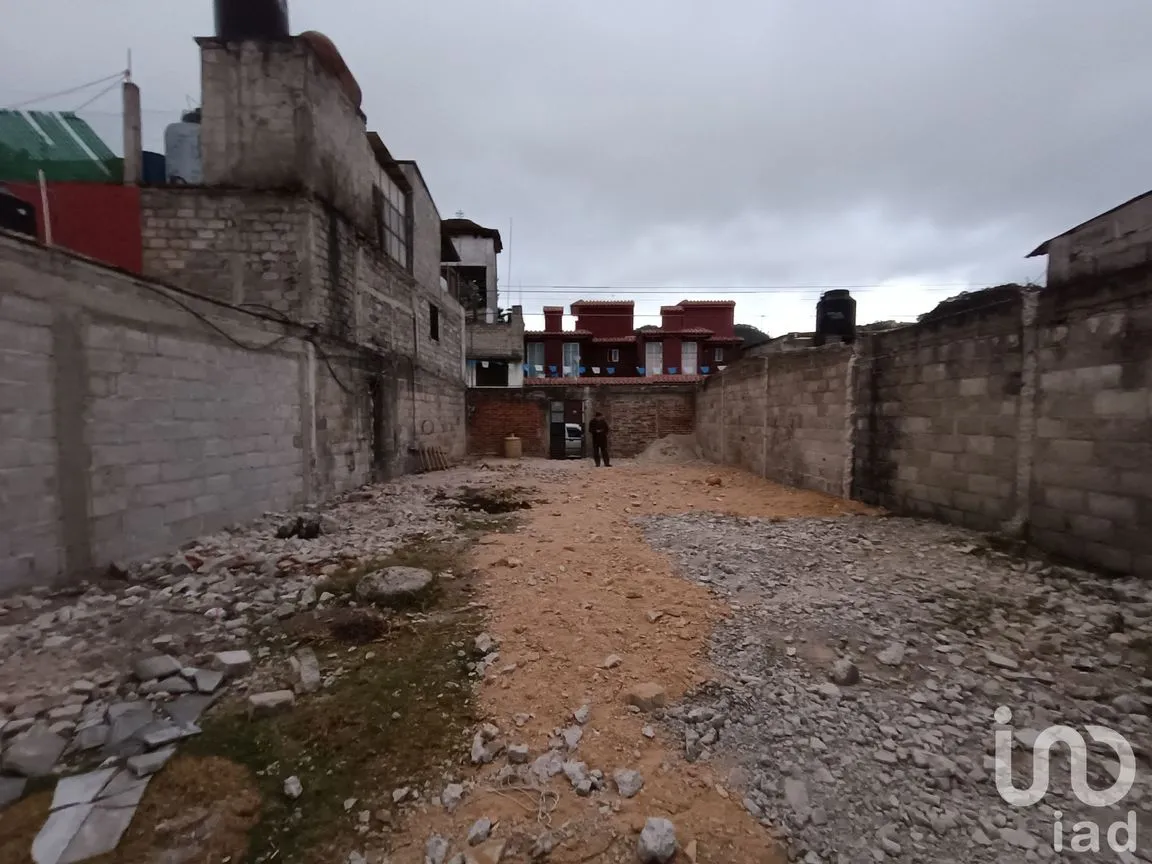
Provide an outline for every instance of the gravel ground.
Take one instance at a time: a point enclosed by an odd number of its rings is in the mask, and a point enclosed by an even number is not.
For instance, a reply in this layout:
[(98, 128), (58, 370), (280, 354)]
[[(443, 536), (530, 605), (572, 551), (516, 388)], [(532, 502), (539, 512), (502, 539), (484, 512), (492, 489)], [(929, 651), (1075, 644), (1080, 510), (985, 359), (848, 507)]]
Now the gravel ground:
[[(1152, 772), (1148, 765), (1152, 688), (1152, 586), (1135, 581), (1108, 581), (1088, 573), (1000, 555), (971, 533), (933, 523), (874, 517), (774, 520), (688, 515), (642, 519), (647, 542), (673, 556), (683, 576), (708, 586), (735, 610), (712, 636), (711, 658), (726, 679), (707, 683), (668, 711), (666, 719), (684, 739), (687, 758), (733, 766), (730, 783), (743, 791), (745, 808), (786, 836), (793, 859), (809, 862), (993, 862), (1055, 859), (1054, 824), (1062, 824), (1066, 854), (1082, 861), (1152, 861)], [(1049, 791), (1039, 805), (1017, 809), (1000, 798), (995, 783), (995, 729), (1014, 730), (1014, 784), (1023, 789), (1031, 782), (1031, 748), (1037, 731), (1057, 722), (1082, 730), (1092, 722), (1121, 732), (1137, 752), (1137, 780), (1127, 797), (1109, 810), (1092, 810), (1072, 796), (1067, 748), (1054, 749)], [(1106, 827), (1133, 811), (1138, 824), (1136, 853), (1108, 851)], [(1088, 774), (1093, 789), (1110, 787), (1117, 762), (1090, 742)], [(1069, 850), (1077, 821), (1090, 819), (1101, 826), (1101, 852)], [(1012, 711), (1010, 725), (998, 727), (993, 713), (1002, 705)]]

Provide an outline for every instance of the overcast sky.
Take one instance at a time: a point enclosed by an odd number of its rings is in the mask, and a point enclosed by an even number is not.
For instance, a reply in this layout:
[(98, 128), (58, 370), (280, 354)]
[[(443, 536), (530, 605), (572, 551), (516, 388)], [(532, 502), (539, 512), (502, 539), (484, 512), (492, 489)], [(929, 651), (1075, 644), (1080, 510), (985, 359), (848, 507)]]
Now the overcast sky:
[[(737, 320), (776, 333), (810, 329), (820, 286), (857, 286), (859, 320), (909, 319), (965, 288), (1042, 278), (1044, 261), (1022, 257), (1047, 237), (1152, 187), (1152, 3), (1147, 0), (722, 0), (587, 0), (578, 4), (539, 0), (322, 0), (289, 0), (292, 30), (320, 29), (335, 41), (362, 87), (369, 128), (380, 132), (395, 156), (418, 160), (444, 218), (462, 212), (504, 233), (501, 303), (522, 302), (527, 312), (584, 298), (636, 298), (639, 324), (656, 323), (659, 304), (686, 298), (726, 297), (737, 301)], [(138, 0), (0, 0), (0, 103), (5, 106), (116, 72), (132, 48), (135, 80), (142, 86), (147, 142), (157, 149), (166, 123), (199, 98), (199, 56), (191, 37), (213, 33), (211, 2)], [(114, 131), (119, 97), (113, 90), (82, 112)], [(99, 87), (36, 107), (75, 108), (100, 91)]]

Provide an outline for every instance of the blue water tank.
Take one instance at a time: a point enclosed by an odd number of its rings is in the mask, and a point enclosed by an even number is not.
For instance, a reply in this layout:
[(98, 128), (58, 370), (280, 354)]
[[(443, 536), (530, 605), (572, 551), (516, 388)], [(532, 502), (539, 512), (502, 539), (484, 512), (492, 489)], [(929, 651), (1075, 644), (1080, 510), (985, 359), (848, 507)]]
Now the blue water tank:
[(142, 151), (142, 185), (163, 185), (167, 183), (166, 172), (166, 160), (164, 154), (148, 151)]

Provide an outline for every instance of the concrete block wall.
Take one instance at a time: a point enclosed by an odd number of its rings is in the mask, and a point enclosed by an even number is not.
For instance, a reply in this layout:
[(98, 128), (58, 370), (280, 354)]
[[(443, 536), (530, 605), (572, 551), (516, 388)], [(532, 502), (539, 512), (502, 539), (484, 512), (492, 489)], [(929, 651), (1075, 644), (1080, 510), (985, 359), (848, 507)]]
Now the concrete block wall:
[(89, 576), (112, 561), (160, 553), (196, 536), (274, 510), (316, 502), (375, 478), (418, 469), (417, 446), (442, 446), (453, 458), (464, 455), (463, 387), (412, 359), (321, 338), (273, 319), (130, 276), (60, 250), (47, 250), (27, 238), (0, 233), (0, 359), (4, 360), (0, 381), (0, 520), (7, 527), (0, 541), (0, 590)]
[(734, 465), (776, 481), (845, 495), (845, 465), (849, 454), (852, 394), (850, 386), (852, 352), (838, 345), (823, 349), (747, 359), (704, 381), (699, 394), (697, 440), (707, 460)]
[(1043, 547), (1111, 570), (1152, 575), (1152, 272), (1146, 271), (1071, 284), (1040, 294), (1036, 320), (1037, 384), (1033, 476), (1028, 503), (1031, 538)]
[(141, 230), (143, 241), (143, 275), (236, 305), (257, 304), (287, 315), (295, 314), (301, 305), (308, 248), (302, 241), (310, 211), (297, 197), (275, 193), (243, 192), (194, 187), (141, 188)]
[(866, 337), (861, 341), (858, 381), (854, 478), (854, 496), (894, 510), (932, 517), (982, 530), (996, 530), (1016, 516), (1019, 396), (1022, 388), (1023, 346), (1022, 302), (1018, 299), (934, 322)]

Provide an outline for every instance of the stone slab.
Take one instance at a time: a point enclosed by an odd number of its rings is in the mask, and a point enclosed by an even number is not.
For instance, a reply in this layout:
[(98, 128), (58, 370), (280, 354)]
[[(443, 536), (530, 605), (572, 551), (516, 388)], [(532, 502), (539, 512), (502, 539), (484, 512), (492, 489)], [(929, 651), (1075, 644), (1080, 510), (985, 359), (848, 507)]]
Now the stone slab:
[(36, 726), (14, 738), (4, 754), (3, 767), (6, 773), (29, 777), (45, 776), (49, 774), (67, 745), (66, 739), (41, 726)]
[(32, 858), (36, 864), (57, 864), (70, 845), (86, 819), (96, 807), (92, 804), (83, 804), (63, 809), (51, 813), (34, 840), (32, 846)]
[(73, 864), (114, 851), (135, 815), (135, 807), (106, 808), (100, 805), (91, 811), (56, 864)]
[(96, 799), (118, 771), (118, 768), (109, 768), (87, 773), (66, 777), (59, 780), (55, 789), (50, 809), (55, 810), (79, 804), (90, 803)]

